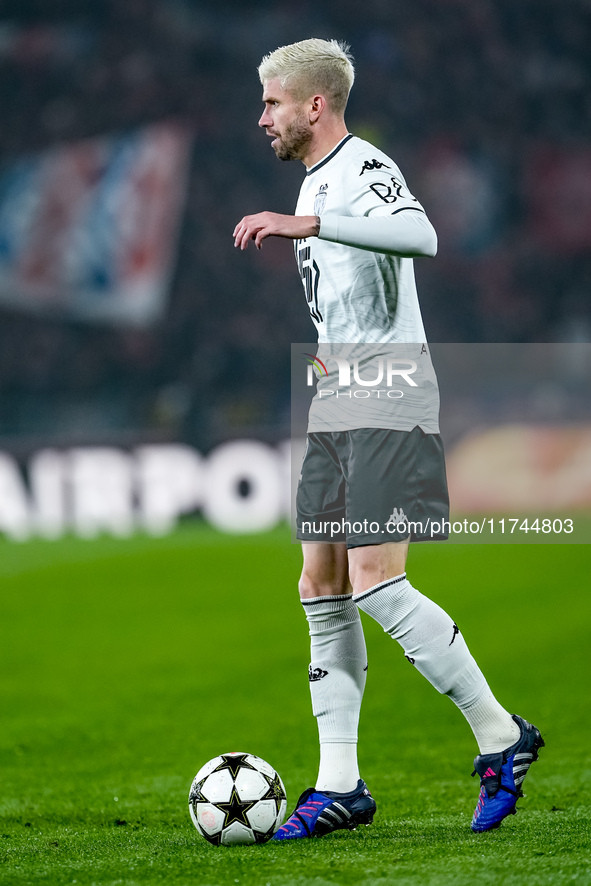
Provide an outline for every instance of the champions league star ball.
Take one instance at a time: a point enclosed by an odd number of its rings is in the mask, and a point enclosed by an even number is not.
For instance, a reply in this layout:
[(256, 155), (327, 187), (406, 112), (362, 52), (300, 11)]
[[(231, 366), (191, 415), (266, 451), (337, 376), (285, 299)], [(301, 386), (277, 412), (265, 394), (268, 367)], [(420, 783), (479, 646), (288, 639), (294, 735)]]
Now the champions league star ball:
[(215, 845), (246, 844), (263, 843), (270, 839), (283, 821), (286, 809), (286, 793), (280, 777), (273, 767), (259, 757), (250, 754), (233, 752), (221, 755), (211, 760), (202, 767), (194, 778), (189, 795), (189, 809), (192, 820), (197, 830), (206, 840)]

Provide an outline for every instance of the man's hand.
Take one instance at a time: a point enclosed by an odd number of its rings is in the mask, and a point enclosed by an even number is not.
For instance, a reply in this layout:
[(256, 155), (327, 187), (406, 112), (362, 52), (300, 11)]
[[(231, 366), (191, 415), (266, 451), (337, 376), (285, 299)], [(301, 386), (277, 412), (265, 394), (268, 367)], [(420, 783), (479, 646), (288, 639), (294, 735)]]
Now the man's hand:
[(242, 250), (246, 249), (250, 240), (254, 240), (257, 249), (261, 248), (263, 240), (270, 236), (277, 236), (292, 239), (302, 239), (312, 236), (317, 236), (319, 229), (319, 223), (316, 216), (301, 216), (283, 215), (271, 212), (262, 212), (257, 214), (245, 217), (239, 222), (234, 231), (234, 245)]

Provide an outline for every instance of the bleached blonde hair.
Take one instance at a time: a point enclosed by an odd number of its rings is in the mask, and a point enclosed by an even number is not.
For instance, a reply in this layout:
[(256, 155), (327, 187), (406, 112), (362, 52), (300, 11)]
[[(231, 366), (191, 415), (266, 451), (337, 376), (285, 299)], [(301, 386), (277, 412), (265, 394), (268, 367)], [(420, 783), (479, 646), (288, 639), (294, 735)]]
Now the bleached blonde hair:
[(278, 77), (281, 86), (300, 102), (316, 94), (324, 94), (330, 108), (335, 113), (343, 115), (355, 75), (352, 57), (347, 44), (334, 40), (313, 38), (280, 47), (263, 58), (258, 70), (261, 83)]

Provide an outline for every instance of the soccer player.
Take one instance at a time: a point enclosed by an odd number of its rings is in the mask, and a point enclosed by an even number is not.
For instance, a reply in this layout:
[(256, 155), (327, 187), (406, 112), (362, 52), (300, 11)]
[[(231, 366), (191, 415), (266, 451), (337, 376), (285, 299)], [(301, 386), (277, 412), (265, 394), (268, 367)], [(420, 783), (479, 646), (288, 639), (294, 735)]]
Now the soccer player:
[[(299, 589), (311, 636), (310, 688), (320, 739), (320, 764), (316, 786), (303, 792), (292, 815), (273, 837), (277, 840), (313, 837), (371, 822), (377, 805), (359, 774), (357, 758), (357, 729), (368, 664), (359, 608), (376, 620), (401, 646), (406, 657), (440, 693), (448, 695), (466, 717), (480, 750), (473, 764), (482, 784), (471, 826), (475, 832), (495, 828), (514, 810), (524, 777), (544, 743), (538, 729), (520, 717), (508, 713), (495, 698), (453, 619), (410, 584), (405, 572), (409, 541), (422, 537), (419, 529), (384, 538), (383, 525), (413, 520), (416, 513), (446, 515), (448, 506), (443, 452), (434, 415), (384, 409), (382, 422), (356, 420), (353, 413), (333, 431), (317, 431), (311, 422), (297, 497), (298, 537), (302, 539), (303, 567)], [(235, 247), (245, 250), (252, 239), (258, 249), (269, 235), (292, 238), (310, 312), (322, 345), (363, 343), (410, 348), (416, 366), (429, 359), (414, 278), (413, 257), (435, 255), (437, 237), (419, 201), (411, 194), (395, 162), (379, 149), (349, 133), (343, 116), (355, 73), (347, 45), (311, 38), (279, 49), (264, 57), (259, 68), (264, 107), (260, 121), (279, 160), (301, 160), (307, 171), (294, 216), (265, 211), (243, 218), (234, 229)], [(343, 535), (335, 542), (314, 531), (323, 521), (343, 519)]]

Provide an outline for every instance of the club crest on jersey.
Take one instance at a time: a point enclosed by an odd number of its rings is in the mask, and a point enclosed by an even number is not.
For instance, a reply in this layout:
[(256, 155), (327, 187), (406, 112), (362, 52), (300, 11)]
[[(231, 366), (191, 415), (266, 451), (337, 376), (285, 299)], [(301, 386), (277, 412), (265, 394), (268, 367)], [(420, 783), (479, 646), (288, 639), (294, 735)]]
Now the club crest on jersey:
[(384, 167), (388, 169), (390, 168), (388, 165), (376, 159), (370, 161), (366, 160), (363, 165), (360, 174), (360, 176), (364, 174), (365, 171), (378, 170)]
[(315, 195), (314, 204), (314, 215), (318, 216), (322, 214), (323, 210), (324, 210), (327, 197), (328, 184), (324, 184), (319, 187), (318, 193)]

